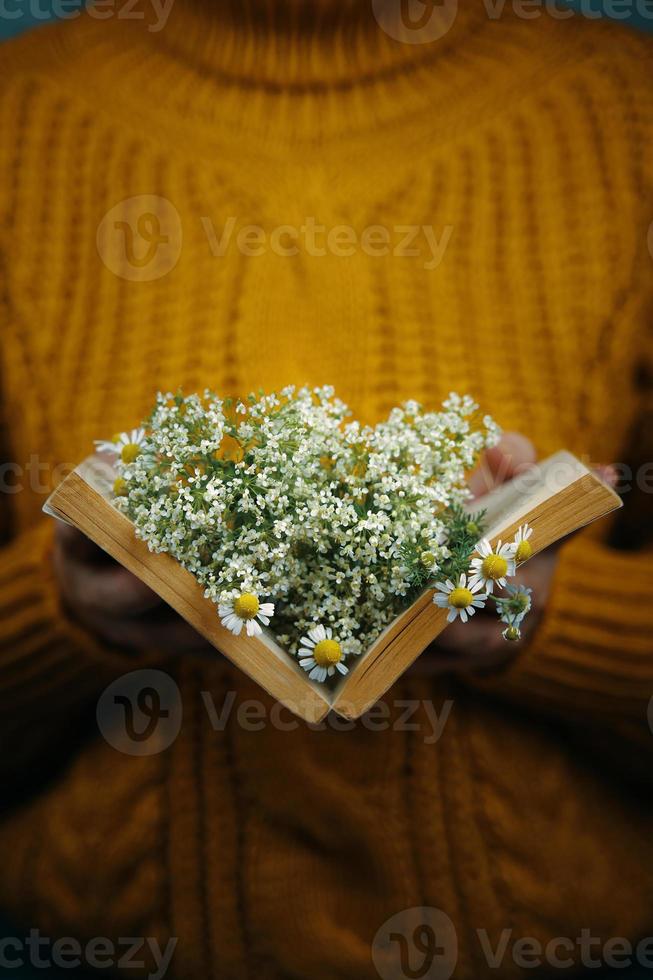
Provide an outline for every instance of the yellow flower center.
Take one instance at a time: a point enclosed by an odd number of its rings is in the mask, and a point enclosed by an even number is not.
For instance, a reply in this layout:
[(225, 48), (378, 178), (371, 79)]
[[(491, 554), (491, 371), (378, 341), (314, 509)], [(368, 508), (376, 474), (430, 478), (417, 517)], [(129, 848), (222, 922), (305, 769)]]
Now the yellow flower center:
[(341, 659), (342, 655), (342, 651), (339, 643), (331, 639), (324, 639), (316, 644), (313, 651), (313, 656), (316, 663), (322, 667), (326, 667), (337, 664)]
[(113, 485), (113, 492), (116, 497), (126, 496), (128, 491), (127, 487), (127, 483), (125, 479), (119, 476), (115, 481)]
[(130, 464), (139, 456), (141, 451), (139, 446), (134, 443), (130, 443), (123, 446), (121, 453), (121, 459), (126, 464)]
[(473, 594), (468, 588), (458, 587), (451, 591), (449, 598), (449, 605), (458, 609), (462, 609), (471, 605), (473, 601)]
[(518, 562), (522, 562), (528, 560), (532, 555), (532, 547), (529, 541), (525, 540), (521, 540), (518, 545), (515, 557)]
[(249, 593), (245, 593), (234, 600), (233, 606), (235, 614), (240, 618), (246, 620), (253, 619), (257, 614), (259, 610), (259, 599), (253, 594)]
[(529, 596), (524, 593), (517, 593), (510, 602), (510, 605), (519, 613), (525, 612), (529, 607)]
[(506, 575), (508, 568), (507, 560), (496, 554), (491, 554), (484, 559), (482, 566), (483, 575), (487, 579), (497, 580)]

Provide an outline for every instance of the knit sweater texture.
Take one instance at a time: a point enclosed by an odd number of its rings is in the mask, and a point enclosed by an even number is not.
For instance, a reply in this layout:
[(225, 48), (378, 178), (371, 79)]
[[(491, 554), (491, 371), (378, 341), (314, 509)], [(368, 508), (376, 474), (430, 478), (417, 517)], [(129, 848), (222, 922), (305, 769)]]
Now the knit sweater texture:
[[(550, 599), (535, 639), (507, 671), (492, 678), (402, 679), (385, 698), (393, 725), (380, 732), (359, 722), (348, 731), (269, 722), (273, 702), (219, 655), (214, 662), (107, 649), (74, 623), (59, 601), (50, 563), (52, 525), (40, 514), (46, 489), (102, 439), (140, 422), (158, 389), (242, 394), (292, 383), (332, 383), (361, 419), (373, 422), (406, 397), (436, 407), (450, 390), (469, 392), (506, 428), (527, 433), (542, 456), (564, 447), (595, 463), (623, 459), (631, 434), (645, 414), (653, 265), (646, 237), (653, 214), (652, 42), (615, 26), (574, 18), (490, 16), (482, 3), (465, 4), (450, 32), (432, 44), (401, 44), (380, 27), (366, 2), (244, 0), (222, 5), (178, 0), (163, 30), (150, 31), (147, 19), (81, 17), (34, 32), (0, 48), (1, 412), (10, 491), (0, 497), (4, 541), (0, 563), (0, 766), (11, 793), (0, 824), (0, 907), (51, 937), (179, 937), (169, 974), (184, 980), (373, 978), (372, 941), (386, 919), (410, 907), (435, 906), (453, 921), (458, 938), (457, 979), (493, 977), (478, 930), (495, 949), (505, 928), (518, 937), (641, 936), (651, 932), (653, 826), (644, 787), (653, 751), (646, 710), (653, 690), (651, 550), (613, 551), (603, 524), (575, 537), (563, 547)], [(161, 666), (175, 678), (184, 707), (180, 734), (166, 751), (142, 757), (121, 754), (100, 735), (94, 721), (96, 700), (111, 680), (142, 666)], [(121, 232), (126, 257), (120, 267), (97, 235), (105, 214), (126, 199), (159, 219)], [(238, 706), (259, 698), (269, 720), (262, 726), (239, 723)], [(431, 702), (438, 712), (453, 701), (442, 736), (433, 738)], [(148, 279), (148, 248), (162, 248), (163, 266)], [(508, 947), (499, 975), (523, 975)], [(235, 237), (249, 225), (264, 229), (242, 243)], [(212, 723), (206, 691), (223, 721)]]

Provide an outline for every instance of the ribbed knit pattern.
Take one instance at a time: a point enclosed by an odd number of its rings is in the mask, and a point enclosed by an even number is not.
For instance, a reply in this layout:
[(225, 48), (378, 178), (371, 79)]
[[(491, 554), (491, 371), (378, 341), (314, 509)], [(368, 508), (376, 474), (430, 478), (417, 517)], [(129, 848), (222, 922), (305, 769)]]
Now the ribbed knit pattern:
[[(652, 739), (645, 712), (653, 689), (651, 552), (616, 553), (606, 545), (604, 526), (577, 537), (563, 549), (546, 613), (535, 641), (505, 673), (488, 681), (403, 679), (387, 698), (395, 722), (404, 710), (397, 700), (455, 701), (442, 738), (434, 743), (427, 709), (392, 730), (248, 730), (236, 722), (237, 707), (262, 692), (227, 664), (186, 661), (174, 667), (185, 710), (181, 734), (165, 754), (139, 759), (122, 756), (101, 740), (91, 723), (95, 699), (113, 677), (150, 661), (102, 647), (71, 622), (60, 605), (50, 565), (51, 527), (40, 514), (45, 488), (90, 451), (93, 440), (137, 424), (159, 388), (243, 393), (290, 383), (333, 383), (361, 419), (372, 422), (405, 397), (436, 406), (451, 389), (470, 393), (505, 426), (529, 434), (542, 456), (565, 446), (595, 463), (619, 460), (645, 405), (636, 377), (652, 348), (646, 338), (653, 268), (646, 235), (653, 212), (651, 43), (605, 24), (551, 19), (488, 18), (482, 3), (462, 5), (455, 28), (433, 45), (397, 44), (381, 31), (363, 0), (309, 4), (264, 0), (208, 5), (177, 0), (166, 28), (152, 34), (140, 20), (83, 18), (36, 32), (0, 49), (0, 203), (2, 424), (8, 459), (33, 470), (16, 477), (25, 489), (0, 498), (6, 543), (0, 563), (0, 764), (7, 778), (25, 786), (47, 771), (48, 785), (0, 825), (0, 903), (27, 925), (75, 937), (139, 935), (180, 938), (170, 974), (189, 980), (374, 978), (370, 943), (383, 920), (410, 906), (435, 905), (455, 922), (460, 949), (456, 978), (493, 977), (475, 931), (485, 928), (494, 947), (505, 927), (519, 936), (638, 935), (650, 929), (653, 847), (649, 812), (611, 784), (618, 771), (650, 773)], [(177, 262), (161, 279), (134, 283), (105, 265), (96, 241), (98, 226), (111, 207), (138, 195), (157, 195), (175, 208), (184, 234)], [(418, 255), (314, 254), (300, 238), (298, 255), (242, 255), (234, 238), (246, 225), (302, 227), (311, 218), (324, 228), (384, 226), (396, 247), (410, 225), (428, 226), (445, 249), (436, 264), (423, 232), (411, 243)], [(199, 692), (210, 691), (219, 712), (229, 691), (237, 698), (223, 729), (214, 732)], [(72, 758), (60, 746), (85, 718), (88, 724)], [(231, 215), (236, 225), (224, 255), (214, 251)], [(499, 975), (520, 973), (508, 955)]]

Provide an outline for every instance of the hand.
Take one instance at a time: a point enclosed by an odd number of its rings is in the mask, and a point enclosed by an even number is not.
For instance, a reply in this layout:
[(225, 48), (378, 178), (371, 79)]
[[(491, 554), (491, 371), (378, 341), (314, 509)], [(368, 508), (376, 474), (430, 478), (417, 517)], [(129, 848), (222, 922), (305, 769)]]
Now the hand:
[(103, 641), (112, 645), (139, 651), (154, 650), (163, 654), (204, 653), (212, 649), (202, 637), (158, 597), (150, 588), (108, 556), (77, 530), (65, 524), (56, 526), (53, 565), (64, 605), (76, 621)]
[[(533, 589), (532, 606), (522, 625), (522, 640), (516, 643), (504, 640), (500, 624), (493, 603), (489, 603), (464, 624), (457, 620), (449, 626), (415, 663), (411, 669), (414, 676), (433, 676), (445, 672), (494, 671), (508, 666), (537, 628), (547, 602), (557, 561), (557, 548), (550, 548), (527, 562), (518, 572), (518, 582)], [(469, 482), (470, 489), (482, 508), (482, 496), (494, 487), (511, 479), (536, 463), (536, 453), (530, 440), (518, 433), (505, 433), (498, 445), (486, 452), (479, 467), (472, 475)]]

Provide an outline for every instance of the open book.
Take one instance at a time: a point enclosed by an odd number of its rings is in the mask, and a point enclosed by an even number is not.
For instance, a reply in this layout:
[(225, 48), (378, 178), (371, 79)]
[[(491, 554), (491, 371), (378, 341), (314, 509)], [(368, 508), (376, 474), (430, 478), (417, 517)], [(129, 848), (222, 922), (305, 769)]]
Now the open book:
[[(45, 512), (76, 527), (151, 588), (226, 657), (293, 712), (310, 722), (319, 722), (331, 709), (347, 718), (357, 718), (376, 702), (447, 625), (447, 609), (434, 605), (432, 588), (426, 591), (382, 632), (372, 646), (352, 663), (351, 671), (331, 691), (310, 680), (295, 658), (289, 656), (267, 632), (258, 637), (235, 636), (221, 625), (215, 604), (204, 596), (202, 587), (193, 576), (168, 554), (151, 553), (145, 543), (136, 537), (131, 521), (112, 504), (114, 474), (103, 457), (90, 456), (57, 487), (44, 506)], [(511, 539), (520, 525), (526, 522), (534, 529), (531, 541), (534, 554), (572, 532), (621, 506), (620, 497), (571, 454), (560, 452), (483, 497), (488, 540)], [(470, 509), (479, 509), (476, 501)]]

